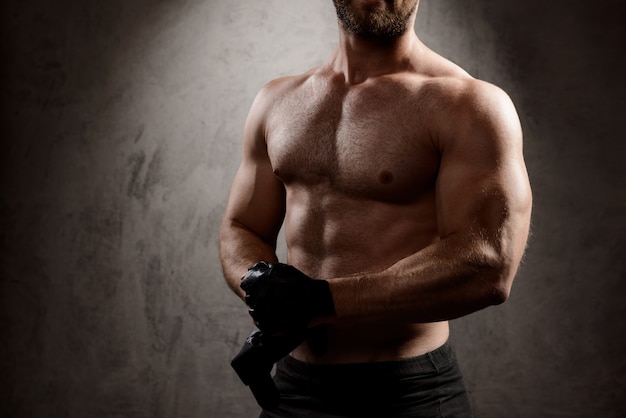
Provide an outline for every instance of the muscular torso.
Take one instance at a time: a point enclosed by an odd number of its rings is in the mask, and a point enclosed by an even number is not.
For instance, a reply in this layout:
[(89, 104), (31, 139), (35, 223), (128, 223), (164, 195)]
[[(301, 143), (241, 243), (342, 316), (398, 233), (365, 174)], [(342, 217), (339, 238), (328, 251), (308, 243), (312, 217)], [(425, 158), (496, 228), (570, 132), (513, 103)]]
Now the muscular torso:
[[(276, 97), (267, 118), (266, 135), (268, 153), (274, 172), (285, 185), (287, 199), (285, 225), (289, 263), (313, 277), (328, 279), (383, 269), (439, 239), (435, 209), (435, 189), (440, 157), (433, 136), (436, 129), (433, 116), (437, 110), (437, 84), (427, 78), (406, 73), (378, 77), (355, 86), (347, 86), (342, 79), (329, 71), (319, 70), (284, 82), (288, 84)], [(335, 324), (294, 352), (294, 357), (311, 362), (351, 362), (385, 360), (422, 354), (441, 345), (448, 337), (448, 323), (413, 324), (409, 323), (379, 323), (370, 322)], [(321, 341), (323, 350), (315, 348)]]

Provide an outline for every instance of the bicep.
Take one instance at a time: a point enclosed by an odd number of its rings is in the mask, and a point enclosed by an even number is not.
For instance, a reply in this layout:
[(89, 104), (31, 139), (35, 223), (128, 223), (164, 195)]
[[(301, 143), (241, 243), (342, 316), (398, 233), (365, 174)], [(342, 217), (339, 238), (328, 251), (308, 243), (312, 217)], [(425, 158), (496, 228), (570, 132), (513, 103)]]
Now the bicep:
[(506, 95), (498, 90), (490, 90), (487, 95), (467, 101), (465, 109), (459, 112), (459, 120), (455, 128), (446, 132), (449, 136), (442, 141), (440, 171), (437, 184), (437, 209), (439, 233), (442, 237), (461, 232), (486, 243), (514, 258), (520, 258), (525, 246), (529, 226), (531, 198), (530, 187), (522, 153), (522, 132), (514, 107)]
[(244, 131), (243, 154), (242, 161), (233, 181), (224, 220), (234, 227), (244, 228), (258, 236), (270, 245), (274, 245), (284, 217), (285, 209), (285, 192), (283, 184), (274, 173), (267, 151), (263, 118), (263, 107), (258, 96), (248, 117)]
[(275, 245), (275, 241), (284, 217), (285, 201), (284, 189), (281, 183), (272, 172), (270, 163), (261, 161), (243, 160), (234, 179), (226, 211), (225, 219), (234, 226), (246, 229), (263, 239), (268, 244)]

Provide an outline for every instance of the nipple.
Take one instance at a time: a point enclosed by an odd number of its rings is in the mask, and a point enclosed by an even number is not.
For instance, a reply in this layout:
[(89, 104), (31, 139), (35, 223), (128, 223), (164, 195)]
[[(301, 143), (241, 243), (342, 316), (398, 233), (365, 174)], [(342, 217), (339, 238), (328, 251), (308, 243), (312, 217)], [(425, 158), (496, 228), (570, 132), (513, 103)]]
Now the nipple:
[(382, 171), (381, 171), (378, 177), (381, 184), (388, 184), (392, 183), (394, 178), (393, 174), (390, 171), (384, 170)]

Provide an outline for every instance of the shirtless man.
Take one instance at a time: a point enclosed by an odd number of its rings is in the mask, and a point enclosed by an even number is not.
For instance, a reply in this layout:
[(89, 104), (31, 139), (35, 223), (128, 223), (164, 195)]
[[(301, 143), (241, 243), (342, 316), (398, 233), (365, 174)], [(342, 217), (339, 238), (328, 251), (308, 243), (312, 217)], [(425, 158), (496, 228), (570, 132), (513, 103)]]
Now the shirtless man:
[[(439, 416), (472, 416), (461, 377), (447, 342), (450, 333), (447, 321), (506, 301), (527, 241), (531, 209), (531, 191), (522, 153), (522, 133), (516, 111), (508, 96), (497, 87), (469, 76), (465, 71), (428, 49), (413, 31), (419, 0), (334, 0), (339, 24), (339, 44), (327, 62), (302, 75), (277, 79), (266, 85), (254, 100), (244, 131), (244, 157), (234, 180), (221, 231), (221, 258), (226, 279), (233, 291), (246, 300), (258, 325), (269, 332), (290, 332), (291, 327), (307, 327), (312, 331), (306, 341), (278, 363), (275, 379), (282, 395), (280, 407), (261, 416)], [(271, 294), (273, 283), (288, 283), (291, 270), (280, 264), (280, 278), (274, 280), (267, 264), (248, 269), (260, 260), (277, 264), (276, 239), (283, 220), (286, 228), (287, 263), (313, 279), (296, 279), (293, 286)], [(267, 276), (260, 292), (253, 284), (242, 290), (242, 278)]]

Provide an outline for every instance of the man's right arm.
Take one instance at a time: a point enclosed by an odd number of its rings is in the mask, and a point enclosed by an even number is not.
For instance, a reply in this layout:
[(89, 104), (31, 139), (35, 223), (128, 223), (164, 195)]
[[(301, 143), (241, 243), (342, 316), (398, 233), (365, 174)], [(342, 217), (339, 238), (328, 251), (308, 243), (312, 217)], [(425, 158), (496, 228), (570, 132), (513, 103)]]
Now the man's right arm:
[(231, 289), (243, 299), (244, 293), (240, 286), (240, 282), (250, 266), (261, 260), (276, 262), (277, 258), (275, 251), (277, 236), (283, 221), (285, 212), (285, 190), (281, 181), (275, 176), (268, 156), (265, 138), (266, 132), (265, 120), (269, 102), (267, 87), (257, 95), (247, 119), (244, 132), (242, 161), (233, 181), (228, 202), (220, 231), (220, 256), (225, 278)]

